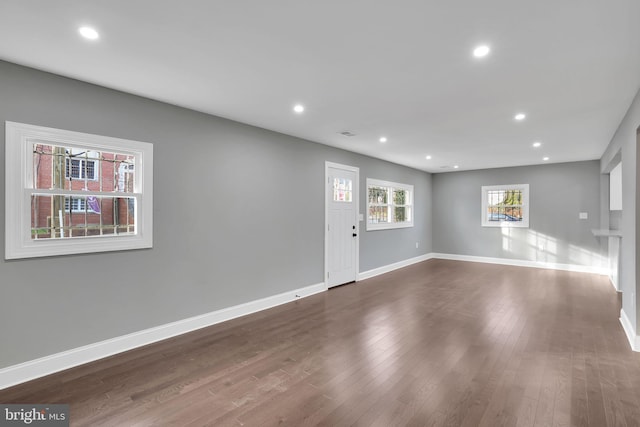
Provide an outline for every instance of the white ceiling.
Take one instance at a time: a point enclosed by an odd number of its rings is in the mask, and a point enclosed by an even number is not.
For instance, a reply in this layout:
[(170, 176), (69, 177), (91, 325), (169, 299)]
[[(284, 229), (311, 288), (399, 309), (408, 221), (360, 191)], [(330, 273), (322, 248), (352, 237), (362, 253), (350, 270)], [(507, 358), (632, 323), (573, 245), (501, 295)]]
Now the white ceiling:
[[(0, 58), (94, 83), (433, 172), (444, 172), (458, 163), (460, 170), (543, 163), (542, 156), (549, 156), (552, 163), (600, 158), (640, 86), (640, 0), (446, 0), (321, 0), (182, 0), (0, 0)], [(80, 25), (93, 25), (102, 36), (96, 43), (79, 38), (77, 30)], [(472, 49), (481, 42), (491, 45), (491, 54), (480, 61), (472, 56)], [(291, 109), (298, 101), (307, 107), (303, 115), (295, 115)], [(521, 111), (527, 114), (526, 120), (517, 123), (512, 116)], [(536, 139), (544, 143), (540, 149), (531, 148)], [(341, 131), (352, 131), (355, 137), (340, 136)], [(384, 134), (388, 143), (377, 142)]]

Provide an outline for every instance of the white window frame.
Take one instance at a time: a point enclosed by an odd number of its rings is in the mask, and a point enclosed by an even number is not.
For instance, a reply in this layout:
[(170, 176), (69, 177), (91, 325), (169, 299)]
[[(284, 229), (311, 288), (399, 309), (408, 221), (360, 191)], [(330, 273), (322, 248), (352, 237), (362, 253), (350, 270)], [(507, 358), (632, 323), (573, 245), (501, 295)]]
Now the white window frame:
[[(14, 259), (73, 254), (149, 248), (153, 247), (153, 145), (149, 143), (89, 134), (12, 122), (6, 121), (5, 126), (5, 259)], [(112, 151), (133, 156), (135, 161), (134, 193), (36, 189), (33, 180), (33, 145), (42, 143), (81, 149), (91, 149), (97, 151)], [(134, 198), (136, 205), (135, 223), (137, 231), (133, 234), (116, 234), (68, 238), (32, 239), (31, 232), (31, 197), (35, 194), (40, 195), (57, 194), (85, 196), (102, 196)]]
[[(415, 207), (415, 199), (414, 186), (409, 184), (405, 184), (375, 179), (371, 178), (367, 178), (366, 183), (366, 198), (367, 202), (366, 219), (366, 230), (369, 231), (382, 230), (414, 227)], [(369, 212), (372, 205), (369, 201), (369, 188), (373, 186), (387, 188), (389, 192), (388, 199), (388, 213), (387, 217), (390, 222), (380, 223), (369, 223)], [(410, 193), (409, 200), (410, 198), (411, 203), (403, 206), (409, 207), (410, 221), (406, 221), (401, 223), (393, 222), (393, 208), (396, 206), (391, 199), (391, 194), (393, 189), (404, 190)]]
[[(529, 192), (529, 184), (513, 184), (509, 185), (501, 185), (481, 186), (481, 202), (482, 207), (481, 220), (482, 227), (521, 228), (529, 228), (529, 209), (530, 205)], [(503, 190), (517, 190), (522, 191), (523, 198), (522, 207), (521, 206), (523, 217), (522, 221), (489, 221), (487, 217), (488, 200), (487, 193), (490, 191), (501, 191)]]

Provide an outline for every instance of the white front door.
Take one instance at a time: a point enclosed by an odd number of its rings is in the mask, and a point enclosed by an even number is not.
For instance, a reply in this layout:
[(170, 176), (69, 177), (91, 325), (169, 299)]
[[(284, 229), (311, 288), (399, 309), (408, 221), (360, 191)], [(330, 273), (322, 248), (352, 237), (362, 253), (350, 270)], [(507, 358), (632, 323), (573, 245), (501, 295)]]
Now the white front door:
[(327, 161), (326, 173), (327, 177), (326, 184), (326, 210), (327, 214), (326, 223), (326, 263), (327, 283), (328, 287), (335, 286), (355, 281), (357, 270), (358, 236), (359, 232), (358, 221), (358, 198), (359, 172), (357, 168), (329, 163)]

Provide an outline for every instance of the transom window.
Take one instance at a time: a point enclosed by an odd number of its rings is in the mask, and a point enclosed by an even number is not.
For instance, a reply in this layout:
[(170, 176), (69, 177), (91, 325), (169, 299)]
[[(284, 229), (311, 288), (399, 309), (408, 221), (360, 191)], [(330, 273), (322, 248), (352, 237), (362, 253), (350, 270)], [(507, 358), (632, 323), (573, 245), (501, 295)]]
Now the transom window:
[(373, 179), (367, 179), (368, 204), (367, 209), (368, 213), (367, 224), (367, 230), (373, 230), (397, 228), (409, 227), (413, 227), (413, 185), (403, 184)]
[(489, 227), (529, 227), (529, 184), (517, 184), (512, 185), (482, 186), (482, 226)]
[(152, 144), (15, 123), (6, 122), (7, 165), (6, 248), (5, 255), (6, 259), (152, 247)]

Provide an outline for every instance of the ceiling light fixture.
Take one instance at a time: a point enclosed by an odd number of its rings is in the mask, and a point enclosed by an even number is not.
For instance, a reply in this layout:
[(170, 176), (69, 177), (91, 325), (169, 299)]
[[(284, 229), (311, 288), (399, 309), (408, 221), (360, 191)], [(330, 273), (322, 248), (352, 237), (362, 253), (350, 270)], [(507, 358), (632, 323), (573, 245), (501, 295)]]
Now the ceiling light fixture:
[(427, 155), (426, 158), (428, 160), (432, 159), (432, 156), (431, 155)]
[(380, 137), (379, 140), (381, 143), (385, 143), (387, 142), (387, 138), (383, 136), (384, 137)]
[(543, 157), (543, 161), (547, 161), (551, 158), (548, 157)]
[(535, 141), (537, 142), (535, 142), (531, 145), (535, 148), (539, 148), (541, 146), (541, 142)]
[(515, 120), (520, 121), (524, 120), (526, 117), (527, 116), (523, 113), (517, 113), (514, 117)]
[(91, 40), (95, 40), (99, 38), (99, 34), (94, 28), (86, 26), (84, 26), (77, 29), (80, 35), (86, 39)]
[(459, 167), (459, 165), (454, 165), (453, 167), (454, 169), (458, 169)]
[(293, 111), (296, 113), (300, 114), (304, 112), (305, 108), (304, 106), (300, 104), (296, 104), (293, 108)]
[(489, 54), (490, 50), (489, 46), (485, 45), (481, 45), (476, 47), (473, 51), (473, 53), (474, 57), (479, 58), (485, 57)]

